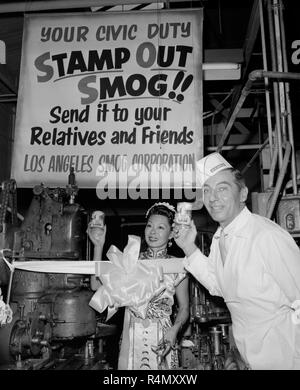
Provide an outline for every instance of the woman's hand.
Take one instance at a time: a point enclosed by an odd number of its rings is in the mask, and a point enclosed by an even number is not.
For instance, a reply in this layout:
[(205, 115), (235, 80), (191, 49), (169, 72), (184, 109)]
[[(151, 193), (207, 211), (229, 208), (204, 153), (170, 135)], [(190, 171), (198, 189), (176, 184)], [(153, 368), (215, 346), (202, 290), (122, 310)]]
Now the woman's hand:
[(170, 327), (166, 332), (164, 335), (163, 341), (162, 339), (159, 343), (159, 345), (164, 343), (164, 349), (161, 356), (163, 357), (167, 355), (175, 345), (176, 344), (177, 332), (174, 328), (175, 327)]
[(87, 232), (90, 239), (94, 245), (95, 247), (99, 247), (103, 248), (105, 242), (106, 236), (106, 225), (102, 226), (97, 225), (93, 224), (90, 222), (88, 225)]

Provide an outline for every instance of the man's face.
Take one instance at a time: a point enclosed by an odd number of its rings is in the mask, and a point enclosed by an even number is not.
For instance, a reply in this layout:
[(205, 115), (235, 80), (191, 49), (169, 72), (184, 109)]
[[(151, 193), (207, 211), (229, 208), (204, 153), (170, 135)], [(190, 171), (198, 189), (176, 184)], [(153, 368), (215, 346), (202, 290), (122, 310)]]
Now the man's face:
[(217, 173), (206, 181), (203, 188), (204, 204), (207, 210), (213, 219), (219, 223), (221, 227), (227, 226), (240, 212), (244, 206), (248, 191), (246, 187), (240, 190), (231, 171), (226, 169)]

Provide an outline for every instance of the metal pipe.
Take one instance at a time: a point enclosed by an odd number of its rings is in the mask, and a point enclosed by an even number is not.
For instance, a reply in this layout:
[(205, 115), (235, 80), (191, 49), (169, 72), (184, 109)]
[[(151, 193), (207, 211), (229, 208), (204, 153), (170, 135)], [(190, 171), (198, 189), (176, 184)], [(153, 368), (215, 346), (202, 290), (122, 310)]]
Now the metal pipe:
[[(244, 55), (244, 63), (242, 75), (242, 79), (244, 80), (248, 72), (248, 69), (251, 58), (257, 37), (259, 29), (260, 22), (259, 17), (259, 0), (253, 0), (253, 4), (251, 12), (244, 41), (243, 49)], [(236, 89), (239, 90), (239, 88)]]
[[(296, 160), (294, 142), (294, 138), (292, 118), (292, 112), (289, 92), (290, 88), (289, 83), (285, 83), (285, 88), (286, 106), (287, 114), (288, 134), (288, 138), (290, 143), (292, 147), (291, 164), (291, 169), (293, 189), (293, 194), (296, 195), (297, 193), (297, 175)], [(281, 31), (282, 41), (283, 70), (286, 72), (288, 71), (286, 44), (285, 29), (283, 18), (283, 13), (282, 9), (283, 9), (282, 1), (280, 0), (279, 15), (279, 19)]]
[[(268, 78), (264, 77), (265, 91), (266, 106), (267, 116), (268, 135), (270, 151), (271, 159), (273, 155), (273, 144), (272, 123), (271, 116), (270, 101), (269, 82)], [(261, 30), (261, 40), (262, 48), (263, 60), (263, 64), (264, 70), (268, 70), (267, 62), (266, 49), (265, 28), (264, 24), (263, 11), (262, 0), (260, 0), (259, 3), (260, 20)]]
[(258, 79), (265, 77), (277, 79), (287, 79), (300, 80), (300, 73), (281, 72), (277, 72), (260, 70), (254, 70), (248, 75), (248, 79), (243, 89), (242, 89), (240, 97), (230, 117), (217, 147), (217, 151), (220, 152), (236, 118), (238, 113), (251, 89), (253, 82)]
[(276, 136), (275, 142), (276, 146), (275, 151), (272, 158), (271, 163), (269, 174), (269, 188), (273, 187), (273, 183), (275, 171), (276, 166), (278, 158), (278, 151), (277, 142), (277, 138)]
[(259, 78), (266, 77), (274, 79), (291, 80), (300, 80), (300, 73), (288, 72), (267, 71), (261, 70), (255, 70), (250, 73), (248, 78), (252, 81), (252, 82)]
[[(247, 144), (243, 145), (227, 145), (222, 147), (222, 150), (250, 150), (257, 149), (261, 148), (261, 144)], [(216, 151), (217, 149), (217, 147), (216, 146), (206, 147), (207, 152), (208, 151)]]
[(3, 98), (17, 98), (17, 95), (16, 94), (8, 93), (7, 94), (1, 93), (0, 95), (0, 99)]
[[(274, 81), (273, 86), (273, 90), (275, 110), (275, 117), (276, 123), (277, 137), (278, 143), (277, 141), (278, 155), (279, 167), (281, 167), (283, 158), (282, 149), (281, 127), (280, 114), (279, 100), (278, 89), (278, 83)], [(277, 66), (275, 50), (274, 27), (272, 15), (272, 7), (271, 0), (268, 0), (268, 8), (267, 6), (268, 14), (269, 29), (270, 45), (271, 59), (272, 67), (272, 71), (277, 71)]]
[(266, 217), (270, 219), (272, 216), (275, 206), (277, 202), (279, 193), (281, 188), (284, 177), (286, 173), (292, 148), (290, 143), (288, 141), (286, 144), (286, 148), (285, 152), (282, 166), (277, 181), (274, 192), (272, 196), (270, 205), (268, 209)]
[(17, 102), (17, 98), (16, 97), (6, 98), (1, 98), (0, 96), (0, 103), (15, 103)]
[(8, 289), (6, 300), (6, 304), (9, 305), (10, 301), (12, 286), (13, 279), (14, 275), (14, 269), (13, 267), (10, 271), (10, 275)]
[[(273, 0), (273, 10), (275, 34), (275, 43), (277, 59), (277, 67), (276, 71), (283, 72), (282, 52), (281, 39), (281, 35), (278, 9), (279, 5), (277, 0)], [(284, 83), (279, 81), (278, 85), (279, 89), (279, 96), (280, 114), (282, 126), (282, 130), (283, 142), (287, 142), (286, 127), (286, 120), (285, 92)]]
[(244, 175), (247, 170), (251, 167), (253, 162), (257, 157), (259, 154), (265, 147), (269, 142), (269, 139), (267, 138), (257, 151), (255, 153), (248, 163), (246, 165), (241, 172), (242, 175)]
[(252, 80), (248, 79), (244, 87), (241, 92), (239, 100), (238, 100), (234, 109), (228, 121), (223, 134), (218, 144), (217, 148), (217, 152), (221, 152), (221, 150), (230, 131), (237, 116), (237, 115), (241, 108), (247, 96), (250, 91), (252, 84)]

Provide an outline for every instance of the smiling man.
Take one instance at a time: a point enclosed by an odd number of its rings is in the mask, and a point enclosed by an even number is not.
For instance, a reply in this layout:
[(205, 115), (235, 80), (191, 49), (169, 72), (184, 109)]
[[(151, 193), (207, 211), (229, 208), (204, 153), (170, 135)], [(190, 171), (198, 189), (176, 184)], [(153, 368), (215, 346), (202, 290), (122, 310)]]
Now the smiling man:
[(175, 241), (182, 248), (186, 255), (184, 266), (202, 284), (208, 289), (211, 294), (223, 297), (231, 314), (233, 335), (238, 349), (248, 367), (252, 369), (300, 369), (300, 251), (291, 235), (274, 222), (261, 216), (251, 213), (245, 204), (249, 192), (239, 171), (235, 169), (218, 153), (213, 153), (200, 160), (197, 164), (198, 173), (203, 191), (203, 202), (210, 215), (220, 225), (213, 237), (209, 256), (204, 256), (195, 244), (197, 231), (193, 221), (190, 229), (176, 229), (175, 234)]

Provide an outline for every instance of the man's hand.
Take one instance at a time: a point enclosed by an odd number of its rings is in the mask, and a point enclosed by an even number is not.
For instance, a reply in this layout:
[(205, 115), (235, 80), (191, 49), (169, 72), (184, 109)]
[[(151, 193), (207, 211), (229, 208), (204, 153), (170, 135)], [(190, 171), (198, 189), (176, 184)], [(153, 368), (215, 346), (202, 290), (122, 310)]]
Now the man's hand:
[(174, 239), (177, 245), (184, 251), (186, 256), (190, 256), (197, 248), (195, 241), (197, 234), (197, 230), (195, 225), (193, 221), (192, 220), (190, 226), (183, 226), (175, 224), (174, 223), (173, 229)]

